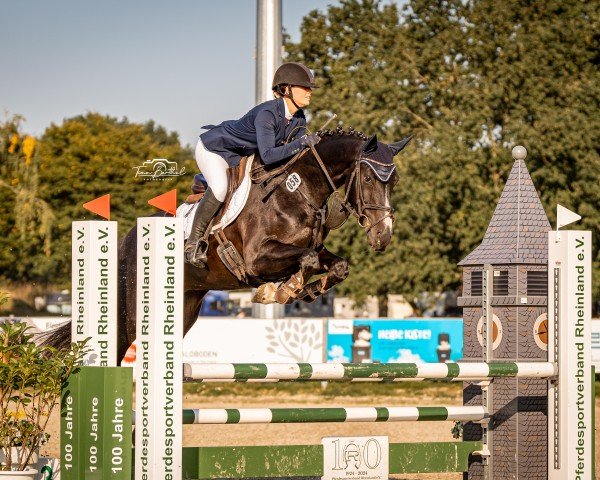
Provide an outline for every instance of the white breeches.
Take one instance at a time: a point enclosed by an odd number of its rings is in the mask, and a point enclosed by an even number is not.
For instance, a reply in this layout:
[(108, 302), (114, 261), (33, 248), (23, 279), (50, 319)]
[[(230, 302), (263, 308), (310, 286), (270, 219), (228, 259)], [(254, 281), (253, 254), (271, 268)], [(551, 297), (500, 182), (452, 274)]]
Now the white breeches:
[(206, 179), (216, 199), (222, 202), (224, 201), (227, 193), (228, 187), (227, 169), (229, 168), (227, 162), (219, 155), (206, 149), (199, 138), (195, 151), (195, 157), (199, 169)]

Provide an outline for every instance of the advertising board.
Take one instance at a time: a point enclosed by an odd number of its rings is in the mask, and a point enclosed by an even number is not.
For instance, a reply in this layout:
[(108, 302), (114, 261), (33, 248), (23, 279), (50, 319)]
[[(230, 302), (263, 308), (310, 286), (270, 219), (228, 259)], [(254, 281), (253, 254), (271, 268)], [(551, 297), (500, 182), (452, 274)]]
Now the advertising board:
[(432, 319), (410, 318), (401, 320), (387, 319), (329, 319), (327, 331), (327, 361), (332, 362), (356, 363), (371, 362), (412, 363), (437, 362), (453, 362), (462, 358), (463, 342), (463, 322), (461, 318), (438, 318)]

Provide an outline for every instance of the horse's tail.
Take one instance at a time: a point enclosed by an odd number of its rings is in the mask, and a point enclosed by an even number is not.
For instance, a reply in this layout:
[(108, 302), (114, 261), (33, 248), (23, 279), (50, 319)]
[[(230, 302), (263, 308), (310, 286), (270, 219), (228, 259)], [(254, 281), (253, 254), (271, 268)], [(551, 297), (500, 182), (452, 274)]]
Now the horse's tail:
[(126, 235), (122, 240), (119, 247), (118, 286), (118, 355), (119, 361), (124, 357), (130, 345), (134, 340), (136, 331), (135, 321), (136, 317), (136, 292), (137, 280), (136, 276), (137, 268), (137, 226), (134, 226)]
[(62, 324), (58, 327), (40, 334), (36, 336), (36, 342), (44, 346), (50, 346), (59, 349), (68, 349), (71, 345), (71, 319)]

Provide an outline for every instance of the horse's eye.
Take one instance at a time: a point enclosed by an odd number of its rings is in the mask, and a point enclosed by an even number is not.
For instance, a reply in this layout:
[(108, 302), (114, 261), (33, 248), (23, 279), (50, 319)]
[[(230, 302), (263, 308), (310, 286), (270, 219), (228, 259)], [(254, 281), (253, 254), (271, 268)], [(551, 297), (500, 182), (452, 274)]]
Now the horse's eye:
[(372, 179), (368, 174), (366, 177), (365, 175), (365, 182), (367, 183), (371, 183)]

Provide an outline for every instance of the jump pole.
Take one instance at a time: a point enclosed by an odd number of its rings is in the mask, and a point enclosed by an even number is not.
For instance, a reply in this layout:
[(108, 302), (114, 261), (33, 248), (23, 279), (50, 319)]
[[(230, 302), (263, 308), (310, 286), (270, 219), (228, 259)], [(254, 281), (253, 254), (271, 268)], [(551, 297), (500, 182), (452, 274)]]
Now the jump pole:
[(559, 368), (552, 362), (527, 362), (452, 363), (366, 363), (362, 364), (342, 363), (270, 363), (183, 364), (184, 382), (249, 382), (264, 383), (286, 381), (341, 381), (354, 382), (367, 381), (378, 382), (401, 381), (414, 381), (431, 379), (460, 381), (498, 377), (529, 378), (548, 378), (557, 375)]

